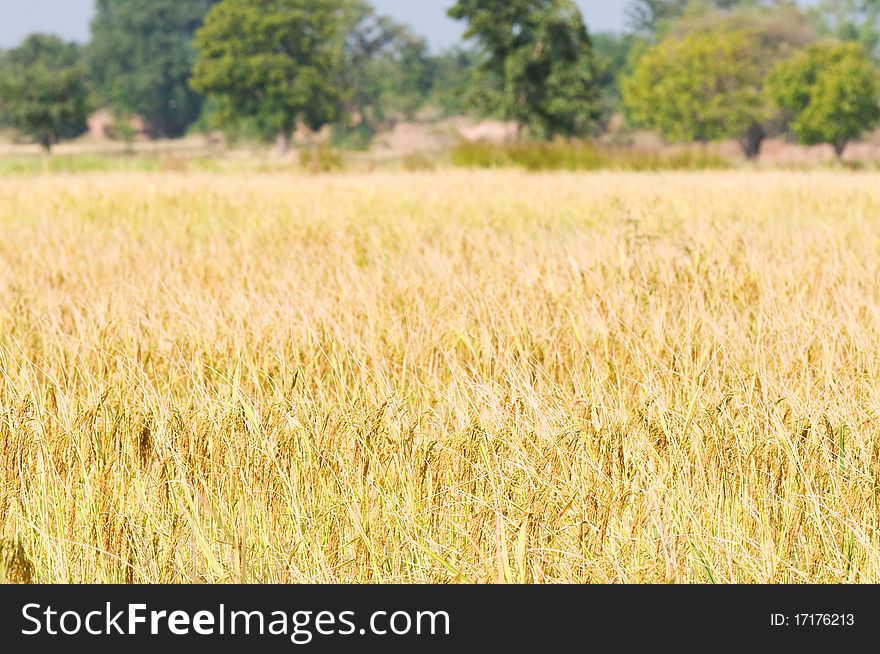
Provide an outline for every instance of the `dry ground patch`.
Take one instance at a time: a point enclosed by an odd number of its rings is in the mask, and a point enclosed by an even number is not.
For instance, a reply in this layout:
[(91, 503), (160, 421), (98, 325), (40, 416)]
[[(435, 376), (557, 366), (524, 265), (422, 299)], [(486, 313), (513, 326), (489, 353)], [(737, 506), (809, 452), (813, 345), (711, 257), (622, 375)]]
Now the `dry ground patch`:
[(0, 579), (43, 582), (496, 582), (827, 582), (880, 580), (878, 493), (880, 478), (880, 175), (842, 172), (540, 175), (498, 171), (300, 177), (282, 174), (134, 173), (7, 177), (0, 187)]

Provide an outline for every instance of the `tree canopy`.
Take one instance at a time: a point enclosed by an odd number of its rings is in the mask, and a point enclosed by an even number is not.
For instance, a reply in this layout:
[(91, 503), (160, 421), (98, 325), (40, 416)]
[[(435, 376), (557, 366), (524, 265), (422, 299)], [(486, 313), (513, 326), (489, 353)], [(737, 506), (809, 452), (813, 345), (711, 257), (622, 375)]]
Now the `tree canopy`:
[(151, 0), (147, 2), (134, 2), (130, 0), (98, 0), (92, 27), (92, 38), (87, 51), (92, 76), (102, 99), (119, 114), (138, 114), (143, 118), (150, 134), (155, 137), (175, 137), (183, 135), (188, 127), (199, 117), (202, 107), (202, 98), (188, 86), (194, 61), (193, 37), (209, 9), (218, 0)]
[(58, 37), (36, 34), (27, 38), (19, 47), (7, 52), (0, 61), (0, 110), (9, 124), (34, 139), (48, 151), (63, 137), (74, 137), (85, 131), (90, 108), (90, 96), (79, 45), (65, 42)]
[(192, 82), (193, 88), (216, 101), (215, 119), (222, 125), (249, 118), (262, 129), (277, 134), (282, 147), (296, 125), (300, 122), (315, 130), (339, 118), (342, 94), (338, 83), (342, 58), (339, 42), (340, 13), (344, 7), (343, 0), (222, 0), (210, 10), (195, 40), (197, 56)]
[(815, 44), (802, 54), (779, 64), (768, 82), (768, 91), (785, 113), (792, 133), (799, 142), (808, 145), (830, 143), (840, 158), (847, 144), (880, 122), (880, 78), (866, 51), (859, 43), (830, 43)]
[(590, 34), (575, 0), (456, 0), (448, 14), (466, 24), (464, 43), (443, 53), (431, 52), (426, 39), (376, 9), (369, 0), (97, 0), (91, 42), (84, 48), (45, 36), (35, 36), (0, 58), (0, 125), (12, 127), (50, 148), (58, 139), (83, 133), (91, 105), (109, 107), (118, 118), (116, 136), (135, 136), (131, 116), (140, 116), (149, 137), (180, 137), (191, 129), (222, 128), (230, 138), (275, 139), (283, 151), (299, 126), (318, 131), (329, 125), (332, 145), (350, 148), (367, 147), (375, 135), (398, 121), (477, 113), (516, 123), (519, 134), (537, 140), (598, 137), (614, 116), (614, 138), (627, 138), (630, 128), (647, 128), (674, 142), (738, 139), (747, 157), (756, 157), (766, 136), (787, 135), (802, 143), (832, 143), (839, 155), (846, 144), (877, 124), (877, 60), (880, 55), (880, 0), (816, 0), (807, 6), (797, 0), (627, 0), (628, 32)]
[(484, 110), (493, 112), (526, 128), (534, 138), (549, 138), (557, 135), (570, 136), (590, 133), (600, 126), (602, 117), (600, 93), (591, 42), (579, 10), (571, 0), (459, 0), (449, 11), (450, 16), (467, 22), (466, 37), (477, 40), (485, 54), (474, 83), (474, 101)]
[(670, 37), (644, 55), (633, 74), (623, 82), (624, 101), (633, 120), (674, 141), (709, 141), (731, 138), (741, 139), (746, 155), (755, 156), (762, 122), (766, 119), (760, 72), (752, 59), (742, 55), (756, 47), (755, 38), (746, 32), (738, 31), (721, 34), (693, 33), (681, 39)]
[(633, 35), (602, 32), (592, 35), (592, 42), (596, 58), (597, 80), (601, 90), (606, 113), (610, 114), (616, 111), (619, 105), (621, 97), (620, 81), (629, 73), (634, 51), (642, 43)]
[(820, 0), (816, 6), (812, 8), (811, 12), (816, 19), (823, 34), (845, 41), (853, 41), (860, 42), (868, 51), (876, 56), (880, 54), (880, 0)]
[(372, 6), (359, 0), (354, 0), (346, 5), (344, 23), (341, 28), (344, 56), (340, 80), (345, 110), (343, 118), (344, 128), (361, 134), (362, 141), (366, 142), (378, 128), (394, 115), (411, 118), (424, 103), (432, 90), (434, 69), (425, 39), (417, 36), (409, 29), (388, 17), (376, 13)]
[(645, 36), (656, 34), (660, 31), (663, 24), (678, 18), (685, 12), (691, 0), (632, 0), (627, 7), (627, 23), (632, 32)]
[(783, 3), (786, 0), (630, 0), (626, 13), (628, 26), (632, 33), (651, 39), (663, 36), (665, 29), (684, 16), (710, 13), (714, 10), (727, 10), (748, 7), (758, 7)]
[(655, 130), (666, 138), (678, 141), (713, 141), (728, 138), (738, 139), (746, 156), (756, 158), (767, 133), (775, 128), (775, 107), (766, 95), (765, 82), (776, 63), (799, 51), (816, 37), (806, 17), (794, 7), (771, 9), (752, 6), (729, 11), (717, 10), (688, 15), (669, 27), (667, 35), (661, 42), (647, 50), (638, 62), (633, 73), (623, 81), (624, 106), (633, 123)]

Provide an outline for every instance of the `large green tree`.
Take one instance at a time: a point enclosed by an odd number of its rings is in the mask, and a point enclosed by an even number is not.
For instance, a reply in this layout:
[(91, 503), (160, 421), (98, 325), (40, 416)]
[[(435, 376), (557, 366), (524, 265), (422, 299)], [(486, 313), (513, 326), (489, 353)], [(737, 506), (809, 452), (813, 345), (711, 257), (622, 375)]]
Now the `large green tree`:
[(73, 43), (67, 43), (56, 37), (36, 34), (29, 37), (18, 47), (5, 53), (0, 60), (0, 110), (6, 123), (34, 139), (48, 151), (63, 137), (75, 137), (85, 131), (90, 108), (90, 96), (80, 47)]
[(209, 9), (218, 0), (97, 0), (96, 15), (92, 23), (92, 39), (87, 50), (91, 73), (103, 99), (119, 114), (138, 114), (143, 118), (151, 135), (155, 137), (175, 137), (183, 135), (188, 127), (199, 117), (202, 107), (202, 98), (190, 88), (189, 81), (194, 61), (193, 37)]
[(876, 67), (860, 43), (818, 43), (800, 55), (780, 64), (768, 82), (768, 91), (785, 113), (792, 133), (800, 143), (809, 145), (828, 143), (832, 145), (838, 158), (842, 156), (848, 143), (880, 123), (880, 78)]
[(771, 10), (755, 6), (729, 11), (716, 10), (691, 15), (669, 27), (666, 38), (647, 50), (623, 84), (624, 106), (630, 119), (638, 125), (654, 130), (669, 139), (677, 141), (713, 141), (731, 138), (738, 140), (747, 158), (757, 157), (765, 137), (777, 128), (776, 108), (766, 95), (765, 85), (770, 72), (777, 63), (805, 47), (816, 36), (802, 12), (791, 4)]
[(262, 131), (276, 134), (280, 150), (286, 150), (291, 132), (300, 121), (315, 130), (339, 118), (342, 95), (339, 80), (343, 56), (339, 35), (342, 14), (345, 4), (342, 0), (222, 0), (209, 11), (195, 41), (197, 56), (192, 82), (193, 88), (211, 98), (216, 109), (212, 117), (221, 125), (233, 125), (243, 120), (253, 121)]
[(571, 136), (596, 131), (603, 117), (601, 98), (591, 42), (579, 9), (571, 0), (460, 0), (448, 11), (452, 17), (467, 22), (466, 36), (479, 42), (485, 56), (478, 70), (474, 98), (479, 106), (528, 129), (531, 136), (544, 139), (558, 135)]
[(762, 133), (761, 127), (765, 114), (761, 75), (754, 61), (744, 55), (755, 48), (755, 39), (745, 32), (695, 33), (681, 39), (669, 38), (647, 52), (639, 62), (634, 72), (623, 84), (624, 102), (630, 117), (636, 124), (653, 130), (674, 141), (711, 141), (729, 138), (739, 139), (747, 156), (751, 158), (758, 154)]

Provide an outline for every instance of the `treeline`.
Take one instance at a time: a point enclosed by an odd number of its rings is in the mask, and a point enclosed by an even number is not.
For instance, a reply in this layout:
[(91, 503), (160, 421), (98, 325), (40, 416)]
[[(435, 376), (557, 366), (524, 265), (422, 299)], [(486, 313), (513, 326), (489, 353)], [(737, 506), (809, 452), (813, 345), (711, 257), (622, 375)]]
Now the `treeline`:
[(698, 2), (642, 0), (633, 4), (632, 20), (640, 35), (633, 47), (621, 85), (623, 108), (632, 123), (652, 130), (673, 141), (708, 141), (738, 139), (747, 158), (756, 158), (766, 137), (776, 134), (786, 135), (803, 144), (831, 144), (839, 158), (849, 142), (876, 127), (880, 118), (880, 80), (875, 60), (880, 42), (880, 0), (824, 0), (807, 12), (792, 0), (719, 0)]
[[(411, 119), (428, 106), (444, 116), (468, 111), (462, 99), (477, 54), (461, 47), (439, 54), (430, 53), (426, 40), (386, 16), (378, 15), (367, 1), (357, 0), (97, 0), (90, 41), (83, 46), (44, 34), (31, 35), (19, 47), (0, 53), (0, 126), (11, 128), (49, 148), (60, 140), (84, 134), (90, 114), (101, 107), (110, 109), (114, 117), (113, 136), (125, 141), (134, 138), (132, 117), (138, 117), (150, 138), (178, 138), (193, 130), (221, 128), (234, 138), (270, 139), (302, 123), (317, 127), (332, 123), (338, 144), (352, 147), (367, 146), (372, 135), (396, 119)], [(227, 85), (220, 90), (217, 81), (226, 76)]]
[(650, 129), (672, 142), (700, 142), (737, 138), (747, 157), (756, 157), (768, 135), (785, 135), (804, 144), (829, 143), (840, 156), (848, 143), (880, 123), (880, 81), (876, 61), (880, 44), (880, 0), (823, 0), (806, 8), (791, 0), (630, 0), (625, 34), (591, 34), (584, 16), (572, 0), (457, 0), (448, 13), (466, 25), (466, 44), (440, 55), (431, 53), (424, 38), (376, 11), (364, 0), (97, 0), (90, 43), (81, 46), (47, 35), (32, 35), (19, 47), (0, 54), (0, 123), (31, 137), (48, 149), (57, 141), (84, 133), (89, 114), (100, 106), (113, 110), (116, 138), (133, 139), (131, 117), (138, 116), (151, 138), (175, 138), (194, 130), (222, 129), (232, 137), (275, 140), (283, 150), (297, 128), (317, 130), (330, 126), (337, 146), (366, 147), (375, 134), (399, 119), (414, 119), (424, 112), (447, 116), (473, 112), (514, 122), (523, 141), (595, 137), (605, 132), (614, 115), (622, 116), (628, 129)]

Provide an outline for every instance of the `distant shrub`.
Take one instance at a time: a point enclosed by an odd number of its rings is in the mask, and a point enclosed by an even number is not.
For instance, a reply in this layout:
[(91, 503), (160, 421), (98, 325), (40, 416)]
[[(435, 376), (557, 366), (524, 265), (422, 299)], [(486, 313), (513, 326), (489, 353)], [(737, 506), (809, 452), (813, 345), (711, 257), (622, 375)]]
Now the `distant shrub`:
[(345, 164), (341, 154), (336, 150), (330, 146), (325, 144), (321, 144), (311, 148), (303, 149), (300, 153), (300, 164), (303, 169), (312, 173), (323, 173), (341, 170), (345, 168)]
[(464, 142), (455, 147), (451, 154), (451, 162), (456, 166), (470, 168), (499, 168), (513, 165), (508, 148), (498, 145), (483, 141), (476, 142)]
[(681, 150), (673, 152), (650, 151), (619, 147), (604, 147), (586, 142), (560, 140), (548, 143), (495, 144), (483, 141), (459, 144), (452, 152), (451, 159), (454, 166), (473, 168), (494, 168), (517, 167), (532, 171), (566, 170), (570, 171), (599, 170), (605, 169), (643, 171), (673, 169), (678, 170), (720, 169), (731, 167), (730, 162), (718, 154), (702, 150)]

